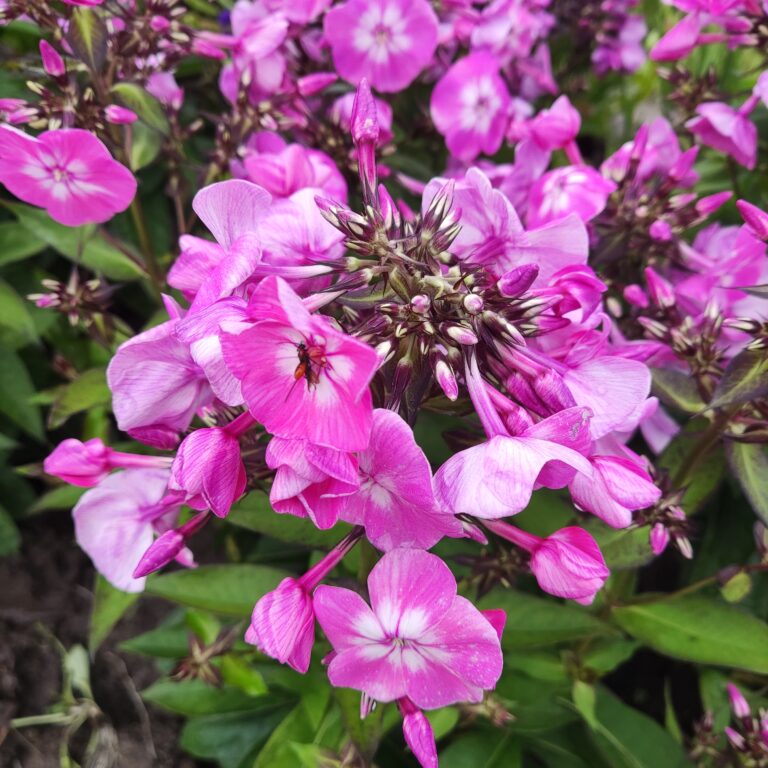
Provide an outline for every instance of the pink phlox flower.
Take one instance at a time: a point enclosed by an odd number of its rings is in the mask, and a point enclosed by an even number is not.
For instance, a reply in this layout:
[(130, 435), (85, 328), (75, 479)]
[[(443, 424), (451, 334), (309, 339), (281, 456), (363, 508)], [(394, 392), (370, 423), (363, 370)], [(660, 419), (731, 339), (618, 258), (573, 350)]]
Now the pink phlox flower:
[(429, 63), (437, 46), (438, 34), (438, 19), (427, 0), (348, 0), (333, 7), (324, 17), (324, 34), (330, 46), (335, 67), (343, 78), (356, 85), (365, 77), (373, 88), (381, 92), (397, 92), (407, 87)]
[(588, 166), (578, 165), (557, 168), (546, 173), (532, 185), (530, 192), (527, 220), (529, 226), (538, 227), (571, 214), (575, 214), (586, 223), (604, 210), (609, 196), (615, 191), (616, 185)]
[(202, 510), (209, 509), (219, 517), (226, 517), (233, 503), (245, 492), (247, 479), (237, 436), (225, 428), (214, 427), (195, 430), (183, 440), (179, 447), (171, 469), (169, 488), (187, 493), (185, 503), (193, 509)]
[(642, 416), (645, 401), (650, 392), (651, 380), (650, 371), (644, 363), (611, 355), (600, 355), (563, 371), (563, 379), (578, 405), (589, 408), (592, 413), (590, 431), (594, 440), (614, 431), (629, 432), (636, 428)]
[(349, 534), (316, 564), (298, 579), (291, 577), (285, 578), (276, 589), (268, 593), (257, 602), (253, 610), (250, 625), (245, 634), (245, 641), (254, 645), (263, 653), (286, 664), (302, 674), (308, 670), (314, 639), (314, 622), (315, 616), (312, 594), (318, 585), (336, 566), (357, 542), (362, 534), (362, 529), (355, 529)]
[(353, 688), (378, 701), (387, 702), (407, 697), (420, 709), (433, 709), (462, 701), (480, 702), (484, 691), (494, 687), (501, 673), (503, 661), (498, 636), (488, 620), (466, 599), (457, 595), (455, 578), (447, 566), (436, 556), (420, 550), (397, 549), (388, 553), (375, 565), (368, 578), (370, 608), (358, 594), (347, 589), (319, 586), (314, 595), (315, 614), (335, 653), (327, 670), (333, 686)]
[(614, 455), (591, 455), (590, 461), (595, 471), (590, 479), (576, 474), (569, 487), (574, 503), (581, 509), (592, 513), (614, 528), (627, 528), (632, 522), (632, 511), (651, 507), (661, 496), (661, 491), (653, 482), (640, 457), (629, 458), (630, 453), (627, 448), (624, 456)]
[(154, 72), (149, 77), (146, 84), (146, 90), (162, 104), (174, 110), (180, 110), (182, 106), (184, 97), (184, 91), (177, 83), (172, 72)]
[(574, 600), (585, 605), (591, 605), (597, 592), (602, 588), (610, 573), (599, 547), (591, 535), (579, 527), (568, 527), (557, 531), (544, 539), (534, 548), (531, 554), (530, 567), (541, 589), (550, 594)]
[(429, 721), (421, 710), (417, 707), (407, 698), (398, 699), (398, 707), (403, 717), (403, 733), (406, 743), (418, 761), (422, 768), (438, 768), (437, 750), (434, 733)]
[(262, 256), (260, 224), (269, 210), (271, 197), (265, 189), (248, 181), (235, 179), (213, 184), (198, 191), (193, 201), (193, 209), (202, 222), (214, 236), (216, 243), (189, 235), (183, 235), (180, 239), (181, 252), (168, 275), (169, 284), (183, 292), (192, 302), (191, 312), (195, 312), (217, 300), (230, 295), (251, 277)]
[(129, 170), (114, 160), (103, 143), (90, 132), (79, 129), (65, 129), (46, 131), (34, 138), (9, 125), (0, 125), (0, 181), (14, 195), (25, 202), (45, 209), (55, 221), (70, 226), (105, 222), (128, 207), (136, 194), (136, 180)]
[(563, 148), (577, 138), (581, 125), (581, 116), (573, 106), (567, 96), (562, 95), (549, 108), (543, 110), (530, 120), (528, 126), (529, 135), (545, 150), (552, 151)]
[(254, 608), (250, 625), (245, 635), (246, 642), (256, 646), (261, 652), (287, 664), (297, 672), (306, 673), (309, 667), (314, 638), (314, 622), (315, 616), (310, 592), (300, 580), (289, 577), (282, 581), (278, 587), (259, 601)]
[(584, 408), (569, 408), (523, 429), (519, 434), (511, 435), (490, 401), (474, 365), (467, 368), (471, 396), (489, 437), (487, 441), (455, 454), (440, 467), (435, 476), (435, 491), (440, 505), (458, 514), (468, 514), (485, 519), (496, 519), (514, 515), (526, 508), (536, 486), (565, 487), (577, 471), (592, 476), (592, 469), (588, 460), (579, 450), (588, 445), (590, 411)]
[(366, 344), (338, 330), (329, 319), (310, 313), (287, 283), (279, 277), (267, 277), (248, 307), (255, 326), (236, 335), (226, 333), (221, 337), (224, 359), (232, 374), (240, 380), (245, 401), (254, 417), (272, 434), (289, 439), (306, 439), (317, 444), (341, 450), (357, 450), (365, 448), (369, 442), (372, 420), (372, 400), (368, 385), (379, 364), (377, 353)]
[(145, 579), (134, 579), (132, 573), (143, 554), (152, 543), (155, 533), (172, 526), (177, 517), (184, 495), (166, 495), (169, 471), (161, 469), (129, 469), (110, 476), (84, 494), (73, 509), (73, 514), (77, 543), (91, 558), (97, 570), (116, 588), (129, 592), (143, 591)]
[(500, 148), (506, 131), (510, 98), (506, 85), (499, 75), (499, 62), (493, 55), (479, 51), (461, 59), (454, 64), (437, 83), (433, 91), (430, 104), (431, 115), (436, 128), (446, 139), (446, 143), (451, 153), (464, 162), (470, 162), (480, 154), (493, 155)]
[(554, 17), (545, 11), (541, 4), (524, 2), (517, 0), (494, 0), (485, 7), (479, 16), (471, 34), (471, 51), (487, 51), (497, 57), (502, 64), (506, 65), (515, 60), (525, 60), (530, 58), (536, 44), (540, 40), (546, 38), (555, 23)]
[(357, 458), (351, 453), (315, 445), (305, 440), (289, 440), (273, 437), (267, 447), (266, 464), (277, 472), (270, 490), (270, 502), (274, 510), (281, 514), (291, 514), (298, 517), (309, 517), (319, 529), (330, 529), (338, 520), (344, 508), (347, 498), (358, 490), (360, 483)]
[[(286, 199), (275, 201), (265, 219), (261, 241), (264, 252), (264, 262), (271, 265), (299, 266), (338, 261), (344, 256), (343, 234), (329, 223), (322, 215), (315, 201), (320, 189), (302, 189)], [(300, 279), (285, 278), (299, 294), (306, 295), (326, 287), (329, 277), (322, 275), (314, 278)]]
[[(487, 176), (477, 168), (471, 168), (463, 179), (456, 184), (454, 191), (454, 207), (461, 212), (461, 229), (452, 246), (452, 251), (460, 259), (489, 267), (497, 277), (523, 264), (533, 264), (539, 268), (536, 285), (546, 284), (553, 274), (568, 264), (586, 264), (588, 252), (588, 240), (586, 228), (578, 216), (572, 215), (526, 231), (512, 204), (502, 192), (493, 188)], [(446, 180), (437, 178), (428, 184), (423, 197), (422, 210), (426, 212), (435, 196), (445, 186)]]
[[(643, 128), (647, 133), (637, 167), (636, 178), (641, 182), (646, 181), (656, 175), (667, 177), (670, 171), (678, 162), (683, 154), (677, 135), (668, 121), (660, 116)], [(635, 146), (635, 140), (626, 143), (618, 150), (604, 161), (600, 169), (603, 176), (619, 182), (626, 175)], [(691, 187), (698, 179), (698, 174), (692, 169), (692, 162), (690, 167), (677, 177), (677, 185), (683, 187)]]
[(237, 406), (243, 404), (243, 399), (240, 382), (231, 372), (224, 361), (221, 345), (221, 333), (238, 333), (251, 327), (253, 323), (248, 313), (246, 299), (239, 297), (228, 297), (217, 301), (186, 316), (178, 322), (174, 329), (174, 334), (181, 343), (189, 346), (190, 354), (194, 362), (202, 371), (216, 397), (228, 406)]
[(422, 450), (416, 443), (411, 429), (397, 413), (383, 409), (375, 409), (373, 415), (373, 425), (370, 442), (366, 449), (358, 453), (359, 475), (359, 489), (345, 498), (342, 513), (343, 520), (364, 526), (367, 538), (378, 548), (385, 551), (400, 547), (430, 548), (445, 536), (461, 537), (461, 526), (454, 516), (437, 505), (434, 497), (430, 465)]
[(757, 156), (757, 128), (747, 115), (723, 102), (707, 102), (696, 107), (696, 116), (686, 122), (686, 127), (704, 144), (731, 157), (740, 164), (751, 170), (755, 167)]
[(288, 144), (276, 134), (264, 131), (252, 136), (246, 144), (246, 153), (243, 163), (245, 173), (250, 180), (260, 185), (277, 198), (288, 197), (301, 189), (310, 188), (321, 189), (329, 196), (344, 202), (347, 200), (347, 183), (333, 160), (324, 152), (297, 144)]
[(193, 358), (188, 345), (179, 341), (174, 332), (178, 319), (172, 319), (137, 335), (122, 344), (113, 357), (107, 369), (107, 381), (113, 397), (113, 409), (119, 428), (140, 441), (162, 448), (172, 448), (178, 440), (178, 433), (187, 429), (196, 411), (212, 401), (212, 391), (203, 371)]

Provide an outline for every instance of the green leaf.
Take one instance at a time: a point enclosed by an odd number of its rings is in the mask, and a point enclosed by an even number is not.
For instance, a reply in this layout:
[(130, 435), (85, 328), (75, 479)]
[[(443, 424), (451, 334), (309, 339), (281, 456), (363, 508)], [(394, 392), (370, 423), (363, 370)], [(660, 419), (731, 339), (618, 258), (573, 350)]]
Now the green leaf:
[(176, 624), (174, 625), (162, 626), (119, 643), (122, 650), (163, 659), (182, 659), (189, 653), (189, 631), (182, 625)]
[(309, 547), (329, 550), (351, 530), (351, 526), (340, 522), (330, 530), (318, 530), (310, 520), (274, 512), (270, 504), (266, 493), (259, 491), (252, 491), (235, 505), (227, 517), (227, 521), (239, 527), (254, 531), (288, 543), (299, 543)]
[(169, 124), (160, 102), (139, 85), (135, 83), (121, 82), (113, 86), (111, 90), (124, 105), (136, 113), (141, 119), (148, 126), (164, 134), (169, 133)]
[(218, 761), (223, 768), (239, 768), (247, 758), (254, 755), (263, 746), (270, 734), (291, 709), (289, 700), (274, 695), (260, 699), (258, 708), (245, 712), (219, 713), (190, 719), (183, 728), (179, 744), (188, 752), (196, 757)]
[(21, 298), (15, 290), (6, 281), (0, 280), (0, 341), (14, 347), (23, 346), (36, 340), (37, 333), (34, 321), (30, 313), (26, 300)]
[(464, 735), (456, 739), (445, 749), (440, 751), (439, 760), (441, 768), (520, 768), (522, 761), (521, 743), (512, 734), (497, 730), (486, 729)]
[[(534, 734), (553, 730), (578, 719), (575, 712), (563, 704), (569, 694), (569, 681), (565, 679), (552, 681), (534, 677), (506, 668), (496, 686), (496, 694), (503, 702), (515, 718), (507, 727), (520, 734)], [(507, 654), (506, 659), (511, 659), (515, 654)]]
[[(711, 449), (705, 458), (698, 462), (693, 472), (685, 480), (686, 489), (682, 505), (687, 515), (692, 515), (699, 511), (717, 489), (725, 476), (725, 463), (722, 445), (718, 444)], [(658, 459), (659, 467), (667, 470), (672, 477), (678, 474), (692, 452), (695, 451), (701, 440), (702, 431), (697, 423), (692, 423), (672, 440)]]
[(764, 396), (768, 393), (768, 355), (765, 350), (753, 350), (745, 349), (734, 357), (727, 366), (716, 388), (709, 407), (722, 407), (728, 405), (742, 404)]
[(0, 222), (0, 267), (19, 261), (36, 254), (46, 247), (46, 242), (30, 232), (19, 223), (15, 221)]
[(139, 594), (123, 592), (110, 585), (101, 575), (96, 574), (93, 605), (91, 613), (88, 643), (89, 650), (92, 656), (128, 609), (138, 600)]
[(45, 211), (18, 203), (3, 202), (5, 206), (15, 214), (23, 227), (76, 264), (80, 264), (112, 280), (129, 281), (146, 277), (144, 270), (133, 260), (109, 243), (91, 227), (68, 227), (52, 220)]
[(702, 595), (674, 596), (643, 604), (614, 608), (612, 614), (617, 623), (629, 634), (660, 653), (680, 659), (706, 664), (730, 667), (768, 675), (768, 625), (734, 606)]
[(66, 39), (76, 57), (96, 73), (100, 72), (106, 59), (107, 51), (108, 31), (105, 23), (96, 10), (81, 7), (74, 10), (70, 18)]
[(207, 684), (200, 680), (194, 679), (185, 681), (159, 680), (140, 693), (144, 700), (175, 713), (190, 717), (221, 713), (263, 710), (264, 700), (246, 693), (240, 689), (228, 686), (216, 687)]
[(607, 565), (612, 570), (619, 570), (639, 567), (653, 559), (653, 553), (650, 547), (647, 528), (615, 529), (595, 519), (582, 526), (593, 535), (601, 550)]
[(10, 515), (4, 508), (0, 506), (0, 557), (9, 555), (15, 553), (19, 548), (21, 541), (20, 533), (13, 519)]
[(71, 509), (87, 489), (79, 487), (67, 485), (61, 485), (39, 496), (29, 508), (27, 514), (35, 514), (46, 511), (57, 509)]
[(56, 429), (66, 422), (72, 415), (91, 409), (97, 406), (110, 404), (111, 394), (106, 381), (106, 370), (102, 368), (95, 368), (84, 372), (73, 381), (60, 388), (56, 398), (53, 403), (48, 416), (48, 429)]
[(513, 590), (495, 589), (479, 602), (481, 609), (500, 608), (506, 611), (507, 621), (502, 640), (503, 648), (508, 649), (555, 644), (567, 641), (608, 634), (614, 632), (609, 625), (592, 615), (586, 609), (570, 604), (560, 603)]
[(676, 370), (668, 369), (651, 368), (653, 380), (653, 392), (662, 402), (670, 407), (690, 414), (698, 413), (705, 408), (705, 404), (692, 377)]
[(255, 602), (267, 592), (275, 588), (288, 573), (266, 566), (245, 564), (241, 565), (211, 565), (162, 575), (149, 579), (146, 592), (180, 604), (230, 616), (249, 617)]
[(640, 645), (637, 641), (622, 638), (601, 641), (591, 644), (589, 650), (582, 658), (583, 666), (594, 671), (601, 676), (607, 674), (632, 657)]
[(612, 768), (680, 768), (689, 764), (681, 747), (669, 733), (653, 719), (628, 706), (615, 696), (602, 687), (594, 688), (578, 680), (573, 691), (574, 704), (589, 726), (596, 744)]
[(729, 441), (726, 445), (726, 455), (730, 467), (752, 508), (764, 523), (768, 525), (768, 456), (764, 445)]
[(228, 653), (221, 658), (220, 671), (224, 682), (241, 690), (251, 696), (258, 696), (267, 692), (267, 687), (261, 674), (249, 664), (239, 655)]
[(0, 344), (0, 411), (19, 427), (32, 436), (42, 441), (44, 437), (43, 423), (39, 408), (31, 404), (30, 400), (34, 393), (35, 389), (24, 364), (15, 352), (9, 348)]
[(137, 171), (153, 162), (159, 154), (162, 147), (162, 136), (158, 131), (148, 126), (141, 122), (136, 122), (131, 127), (130, 162), (130, 166), (133, 171)]

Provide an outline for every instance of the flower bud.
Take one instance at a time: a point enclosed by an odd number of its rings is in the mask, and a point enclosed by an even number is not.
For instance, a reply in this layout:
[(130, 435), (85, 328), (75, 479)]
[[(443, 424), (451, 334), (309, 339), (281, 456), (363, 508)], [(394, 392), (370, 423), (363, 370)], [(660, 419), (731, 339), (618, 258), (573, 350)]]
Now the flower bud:
[(439, 359), (434, 365), (434, 373), (436, 381), (448, 399), (454, 401), (458, 399), (459, 390), (455, 375), (452, 369), (444, 359)]
[(477, 315), (483, 310), (484, 304), (482, 297), (477, 294), (467, 294), (463, 299), (463, 306), (467, 312), (473, 315)]
[(411, 307), (414, 312), (421, 314), (427, 313), (431, 305), (431, 300), (427, 295), (419, 294), (411, 298)]
[(729, 683), (727, 686), (728, 695), (730, 700), (731, 708), (735, 716), (740, 719), (749, 718), (751, 714), (749, 705), (745, 698), (738, 688), (734, 685)]
[(268, 593), (257, 602), (252, 613), (251, 623), (245, 635), (246, 642), (256, 646), (260, 651), (288, 665), (298, 672), (304, 673), (308, 670), (312, 647), (314, 643), (314, 613), (311, 596), (300, 580), (289, 577), (282, 581), (276, 589)]
[(318, 93), (338, 80), (338, 75), (334, 72), (318, 72), (299, 78), (296, 83), (299, 94), (306, 97)]
[(143, 555), (133, 572), (133, 578), (141, 578), (159, 570), (176, 558), (184, 547), (186, 538), (176, 529), (165, 532), (153, 542)]
[(456, 324), (443, 323), (440, 327), (441, 332), (461, 345), (470, 346), (478, 344), (478, 337), (471, 329), (465, 326)]
[(110, 105), (105, 108), (105, 115), (107, 122), (118, 125), (125, 124), (132, 124), (138, 120), (137, 114), (131, 110), (121, 106), (114, 105)]
[(53, 77), (62, 77), (66, 72), (66, 67), (63, 59), (59, 53), (45, 40), (40, 40), (39, 49), (41, 55), (43, 66), (46, 72)]
[(516, 298), (524, 294), (531, 286), (535, 281), (539, 273), (539, 266), (534, 264), (526, 264), (515, 268), (505, 273), (497, 282), (497, 287), (502, 296), (510, 298)]
[(668, 222), (661, 219), (656, 219), (651, 225), (649, 229), (649, 234), (652, 239), (658, 242), (669, 242), (673, 237), (672, 229)]
[(663, 523), (657, 522), (651, 529), (649, 537), (649, 543), (654, 554), (658, 556), (665, 550), (670, 540), (669, 531)]
[(641, 286), (634, 284), (630, 284), (624, 288), (623, 295), (625, 300), (630, 304), (639, 308), (647, 308), (649, 305), (648, 299)]
[(403, 716), (403, 734), (407, 744), (423, 768), (438, 768), (438, 762), (435, 738), (430, 724), (423, 712), (419, 709), (407, 698), (398, 699), (398, 705)]
[(650, 267), (647, 267), (644, 271), (649, 294), (652, 301), (660, 308), (665, 309), (673, 307), (676, 302), (674, 288), (671, 283), (661, 276)]
[(737, 200), (736, 205), (742, 218), (749, 229), (760, 239), (764, 241), (768, 241), (768, 214), (756, 206), (743, 200)]
[(84, 443), (75, 439), (67, 439), (60, 443), (44, 461), (43, 465), (44, 471), (48, 474), (59, 478), (72, 485), (88, 488), (96, 485), (109, 474), (111, 467), (109, 459), (111, 451), (99, 438), (94, 438)]

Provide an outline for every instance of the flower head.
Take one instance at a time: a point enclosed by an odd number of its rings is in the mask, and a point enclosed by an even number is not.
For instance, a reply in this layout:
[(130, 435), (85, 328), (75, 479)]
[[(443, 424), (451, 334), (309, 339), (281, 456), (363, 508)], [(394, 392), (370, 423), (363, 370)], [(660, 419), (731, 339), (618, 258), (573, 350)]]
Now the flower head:
[(419, 708), (432, 709), (463, 701), (480, 702), (485, 689), (493, 688), (501, 673), (502, 657), (498, 635), (489, 621), (466, 599), (457, 595), (455, 578), (446, 565), (436, 556), (423, 551), (399, 549), (388, 553), (375, 565), (368, 578), (370, 608), (357, 593), (342, 588), (319, 586), (314, 595), (315, 614), (336, 653), (327, 670), (332, 685), (354, 688), (379, 701), (388, 702), (407, 697)]
[(448, 148), (453, 155), (465, 162), (469, 162), (482, 153), (493, 155), (500, 147), (506, 131), (510, 101), (509, 93), (499, 74), (499, 61), (489, 53), (479, 52), (471, 54), (455, 63), (437, 83), (431, 97), (430, 110), (435, 126), (445, 137)]
[(0, 181), (12, 193), (25, 202), (44, 208), (55, 221), (70, 226), (105, 222), (129, 206), (136, 192), (136, 180), (128, 169), (114, 160), (102, 142), (88, 131), (77, 129), (48, 130), (33, 138), (10, 125), (0, 125)]
[(225, 362), (235, 377), (241, 381), (243, 396), (252, 414), (271, 434), (290, 439), (305, 439), (320, 445), (341, 450), (358, 450), (368, 446), (372, 421), (372, 402), (368, 385), (378, 365), (378, 358), (374, 350), (364, 343), (340, 331), (326, 318), (311, 314), (288, 284), (278, 276), (264, 279), (249, 309), (256, 325), (238, 335), (222, 334), (222, 346)]
[(383, 92), (397, 92), (408, 86), (431, 60), (438, 41), (438, 20), (427, 0), (348, 0), (331, 9), (324, 18), (324, 34), (330, 45), (335, 66), (341, 76), (355, 85), (363, 78), (367, 78), (373, 88)]

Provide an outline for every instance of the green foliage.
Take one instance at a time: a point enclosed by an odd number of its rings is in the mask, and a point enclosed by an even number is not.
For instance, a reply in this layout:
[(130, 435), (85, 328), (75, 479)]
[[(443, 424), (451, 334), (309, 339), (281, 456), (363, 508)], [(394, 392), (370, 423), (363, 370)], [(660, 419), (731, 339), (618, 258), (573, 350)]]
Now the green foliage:
[(97, 574), (95, 578), (93, 605), (90, 620), (90, 625), (88, 643), (89, 651), (93, 654), (109, 634), (123, 615), (139, 598), (138, 593), (127, 593), (117, 589), (109, 584), (102, 576)]
[(288, 573), (266, 566), (244, 564), (240, 565), (212, 565), (155, 576), (148, 581), (147, 588), (149, 593), (183, 605), (208, 610), (225, 615), (244, 618), (249, 617), (256, 601), (267, 592), (275, 588)]
[(672, 657), (695, 662), (745, 670), (768, 675), (768, 624), (734, 606), (713, 598), (694, 594), (666, 598), (613, 609), (613, 617), (624, 630), (647, 646)]

